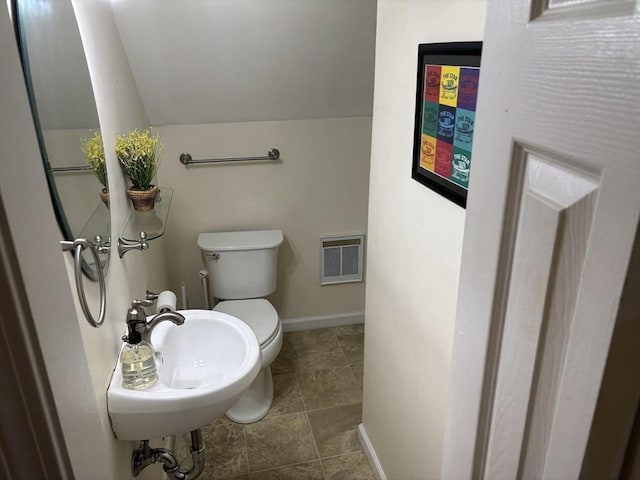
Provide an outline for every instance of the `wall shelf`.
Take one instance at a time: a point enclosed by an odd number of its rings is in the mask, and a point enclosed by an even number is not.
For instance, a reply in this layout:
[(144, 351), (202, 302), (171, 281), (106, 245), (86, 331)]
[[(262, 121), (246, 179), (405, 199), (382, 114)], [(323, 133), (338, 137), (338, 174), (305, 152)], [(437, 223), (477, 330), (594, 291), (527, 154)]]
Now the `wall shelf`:
[(159, 192), (156, 198), (155, 208), (148, 212), (142, 212), (134, 210), (132, 206), (127, 221), (127, 223), (121, 234), (121, 239), (129, 241), (138, 241), (140, 238), (140, 233), (145, 232), (147, 236), (147, 240), (152, 240), (163, 235), (165, 230), (170, 207), (173, 195), (173, 189), (166, 187), (159, 187)]
[[(98, 252), (103, 272), (106, 274), (108, 266), (110, 243), (110, 211), (102, 201), (98, 201), (95, 209), (80, 233), (78, 238), (84, 238), (91, 242)], [(82, 255), (87, 265), (92, 268), (95, 268), (94, 256), (83, 250)], [(89, 278), (95, 281), (97, 277), (88, 274)]]
[(122, 257), (127, 251), (135, 249), (140, 250), (144, 250), (148, 248), (148, 241), (158, 238), (164, 234), (173, 195), (173, 189), (166, 187), (159, 187), (159, 192), (157, 196), (154, 209), (148, 212), (137, 211), (131, 208), (126, 224), (118, 241), (118, 248), (119, 256)]

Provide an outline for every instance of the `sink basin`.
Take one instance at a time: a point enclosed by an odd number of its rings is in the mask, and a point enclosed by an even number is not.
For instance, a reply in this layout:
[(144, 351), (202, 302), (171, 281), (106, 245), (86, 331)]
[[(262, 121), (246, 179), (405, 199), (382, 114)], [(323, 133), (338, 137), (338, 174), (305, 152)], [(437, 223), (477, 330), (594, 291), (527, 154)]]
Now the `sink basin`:
[(114, 433), (120, 440), (142, 440), (177, 434), (197, 429), (225, 413), (251, 384), (259, 372), (261, 361), (260, 347), (252, 329), (235, 317), (220, 312), (205, 310), (180, 310), (186, 319), (183, 325), (178, 326), (168, 321), (158, 324), (152, 332), (150, 340), (155, 349), (159, 380), (154, 386), (145, 390), (130, 390), (122, 387), (122, 376), (119, 362), (115, 369), (107, 393), (107, 405)]

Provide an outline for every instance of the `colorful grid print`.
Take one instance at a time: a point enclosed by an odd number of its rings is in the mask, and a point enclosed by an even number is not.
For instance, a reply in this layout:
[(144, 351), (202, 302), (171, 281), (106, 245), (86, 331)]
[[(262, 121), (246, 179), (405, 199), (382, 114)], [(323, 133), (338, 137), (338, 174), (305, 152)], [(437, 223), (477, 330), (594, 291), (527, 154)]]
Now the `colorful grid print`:
[(472, 157), (472, 151), (479, 73), (479, 68), (442, 65), (425, 65), (424, 96), (422, 119), (422, 133), (420, 166), (466, 189), (468, 188), (469, 175)]

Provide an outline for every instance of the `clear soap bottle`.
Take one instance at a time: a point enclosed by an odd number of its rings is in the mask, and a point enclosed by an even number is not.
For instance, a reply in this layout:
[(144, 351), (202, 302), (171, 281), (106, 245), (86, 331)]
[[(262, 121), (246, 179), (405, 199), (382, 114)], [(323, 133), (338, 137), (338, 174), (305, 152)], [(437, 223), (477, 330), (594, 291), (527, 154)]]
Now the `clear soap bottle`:
[(141, 390), (149, 388), (157, 383), (158, 377), (154, 350), (151, 344), (142, 340), (141, 334), (137, 331), (129, 332), (127, 339), (127, 343), (121, 352), (122, 387), (134, 390)]

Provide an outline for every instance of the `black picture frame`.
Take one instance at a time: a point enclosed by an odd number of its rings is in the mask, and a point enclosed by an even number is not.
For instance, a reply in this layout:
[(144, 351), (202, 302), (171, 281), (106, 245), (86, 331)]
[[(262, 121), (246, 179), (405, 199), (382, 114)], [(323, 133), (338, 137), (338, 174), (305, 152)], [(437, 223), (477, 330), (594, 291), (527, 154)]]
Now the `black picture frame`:
[(412, 178), (466, 209), (467, 192), (472, 157), (473, 137), (482, 46), (482, 41), (420, 44), (418, 48), (414, 142), (412, 168)]

